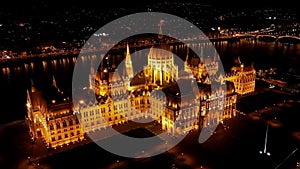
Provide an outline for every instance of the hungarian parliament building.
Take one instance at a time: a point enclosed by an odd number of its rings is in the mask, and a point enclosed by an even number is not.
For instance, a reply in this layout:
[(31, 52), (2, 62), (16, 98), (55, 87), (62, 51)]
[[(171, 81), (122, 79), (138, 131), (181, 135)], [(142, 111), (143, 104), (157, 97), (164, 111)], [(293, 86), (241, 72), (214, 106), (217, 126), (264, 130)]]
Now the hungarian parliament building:
[[(184, 134), (195, 129), (201, 130), (202, 128), (217, 125), (223, 120), (236, 116), (236, 106), (238, 95), (244, 95), (255, 91), (255, 84), (256, 72), (253, 65), (246, 66), (241, 63), (233, 67), (230, 72), (223, 74), (219, 71), (220, 63), (217, 55), (203, 59), (203, 50), (201, 47), (200, 57), (192, 58), (186, 57), (183, 70), (179, 71), (178, 66), (174, 62), (174, 56), (167, 44), (159, 43), (150, 48), (148, 55), (148, 63), (143, 67), (143, 71), (134, 74), (129, 47), (129, 44), (124, 54), (123, 69), (122, 73), (115, 71), (104, 71), (101, 69), (96, 71), (91, 67), (89, 78), (89, 87), (86, 89), (85, 94), (92, 94), (91, 98), (97, 98), (92, 101), (85, 99), (74, 102), (61, 91), (57, 86), (54, 77), (52, 86), (47, 92), (51, 94), (46, 94), (36, 89), (32, 83), (31, 89), (27, 91), (27, 112), (26, 121), (33, 140), (41, 136), (47, 147), (55, 148), (67, 144), (80, 141), (87, 137), (87, 133), (98, 131), (117, 124), (120, 125), (126, 122), (133, 121), (144, 118), (155, 121), (160, 125), (162, 130), (173, 136)], [(212, 92), (212, 83), (217, 87)], [(190, 83), (194, 80), (194, 86)], [(83, 98), (89, 98), (88, 95)], [(183, 89), (179, 88), (184, 85)]]

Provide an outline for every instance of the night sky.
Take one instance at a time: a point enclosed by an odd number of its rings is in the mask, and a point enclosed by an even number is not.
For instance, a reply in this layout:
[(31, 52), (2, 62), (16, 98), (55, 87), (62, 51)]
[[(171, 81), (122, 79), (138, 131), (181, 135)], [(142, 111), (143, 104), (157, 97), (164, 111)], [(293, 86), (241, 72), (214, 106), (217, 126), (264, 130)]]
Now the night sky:
[[(99, 0), (64, 1), (54, 0), (49, 1), (45, 0), (38, 1), (36, 0), (29, 0), (23, 1), (11, 0), (4, 3), (6, 4), (0, 5), (0, 10), (9, 12), (8, 11), (32, 9), (44, 9), (46, 8), (50, 10), (45, 12), (51, 12), (51, 10), (63, 9), (67, 9), (73, 6), (84, 8), (97, 8), (101, 9), (114, 8), (125, 7), (123, 8), (136, 7), (141, 7), (147, 4), (155, 3), (160, 2), (165, 2), (161, 0), (143, 0), (138, 3), (132, 0), (121, 0), (123, 1), (115, 0), (105, 0), (107, 1)], [(238, 0), (221, 0), (223, 1), (215, 0), (174, 0), (177, 2), (187, 2), (198, 3), (206, 5), (212, 5), (220, 7), (236, 9), (254, 8), (265, 7), (276, 7), (289, 8), (293, 8), (297, 7), (296, 2), (298, 1), (290, 0), (285, 1), (263, 0), (250, 0), (246, 1)], [(170, 1), (173, 2), (175, 1)]]

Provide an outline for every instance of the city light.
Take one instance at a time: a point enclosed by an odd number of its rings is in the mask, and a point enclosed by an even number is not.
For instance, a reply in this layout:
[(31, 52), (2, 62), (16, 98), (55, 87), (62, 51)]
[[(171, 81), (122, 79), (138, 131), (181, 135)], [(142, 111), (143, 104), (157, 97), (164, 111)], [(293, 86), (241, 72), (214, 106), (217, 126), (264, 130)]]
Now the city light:
[[(88, 168), (142, 168), (146, 166), (154, 168), (211, 168), (300, 168), (300, 162), (296, 153), (300, 136), (298, 129), (300, 96), (300, 71), (299, 67), (300, 23), (297, 6), (290, 3), (273, 3), (266, 6), (262, 3), (241, 3), (239, 7), (233, 9), (229, 2), (183, 2), (175, 0), (163, 2), (127, 3), (124, 8), (120, 2), (107, 2), (111, 5), (93, 2), (94, 6), (89, 8), (84, 4), (70, 3), (64, 9), (46, 2), (42, 4), (25, 2), (12, 5), (3, 5), (3, 17), (0, 24), (1, 37), (0, 64), (2, 93), (1, 110), (2, 115), (0, 136), (3, 142), (1, 149), (1, 162), (4, 168), (74, 168), (84, 165)], [(135, 144), (139, 149), (135, 157), (129, 158), (99, 148), (97, 142), (105, 143), (109, 139), (118, 137), (114, 133), (133, 140), (144, 140), (157, 138), (158, 145), (151, 149)], [(131, 21), (121, 22), (116, 18), (138, 11), (160, 11), (170, 15), (177, 14), (193, 24), (176, 25), (176, 19), (160, 18), (148, 27), (144, 27), (150, 21), (141, 17), (138, 23)], [(86, 80), (74, 81), (74, 70), (78, 64), (84, 68), (78, 70)], [(128, 31), (137, 32), (141, 29), (151, 29), (153, 26), (157, 33), (130, 35)], [(146, 158), (137, 158), (160, 149), (166, 150), (158, 156)], [(110, 29), (102, 26), (116, 19), (119, 24)], [(191, 30), (197, 27), (203, 31), (203, 35), (194, 34)], [(125, 138), (119, 145), (110, 147), (127, 148)], [(187, 87), (190, 83), (195, 84), (194, 88), (186, 90), (181, 88), (181, 84)], [(201, 143), (200, 137), (206, 131), (209, 138)], [(119, 34), (129, 36), (119, 41), (114, 39)], [(179, 144), (173, 146), (174, 140), (183, 137)], [(182, 32), (173, 31), (182, 26)], [(212, 90), (214, 86), (218, 86), (217, 91)], [(102, 158), (95, 161), (96, 155)]]

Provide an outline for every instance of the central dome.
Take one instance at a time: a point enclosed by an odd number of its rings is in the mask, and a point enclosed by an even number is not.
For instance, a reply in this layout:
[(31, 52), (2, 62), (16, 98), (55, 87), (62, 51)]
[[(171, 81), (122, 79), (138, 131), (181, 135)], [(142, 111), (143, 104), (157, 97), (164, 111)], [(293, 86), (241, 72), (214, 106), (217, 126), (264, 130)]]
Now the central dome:
[(168, 59), (173, 59), (173, 55), (171, 51), (169, 46), (165, 44), (158, 44), (160, 45), (155, 45), (150, 48), (149, 55), (149, 59), (163, 60)]

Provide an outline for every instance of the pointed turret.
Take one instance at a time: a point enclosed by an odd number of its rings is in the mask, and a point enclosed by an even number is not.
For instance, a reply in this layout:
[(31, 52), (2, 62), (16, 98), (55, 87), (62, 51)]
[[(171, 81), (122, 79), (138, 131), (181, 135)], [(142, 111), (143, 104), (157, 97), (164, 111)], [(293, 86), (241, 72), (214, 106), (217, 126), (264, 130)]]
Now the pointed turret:
[(89, 77), (89, 88), (92, 89), (94, 88), (94, 85), (95, 81), (94, 83), (95, 79), (95, 72), (93, 62), (91, 62), (91, 65)]
[(238, 55), (238, 59), (237, 60), (238, 64), (242, 64), (242, 63), (239, 56)]
[(127, 44), (126, 56), (125, 61), (125, 70), (126, 74), (123, 76), (127, 77), (126, 76), (130, 78), (130, 79), (133, 78), (133, 71), (131, 58), (130, 54), (129, 45)]
[(60, 91), (60, 90), (57, 86), (57, 84), (54, 76), (53, 74), (52, 85), (54, 87), (58, 90), (59, 93)]
[(31, 78), (31, 92), (35, 92), (36, 90), (36, 88), (35, 88), (33, 80)]
[(31, 107), (31, 100), (29, 90), (25, 91), (27, 92), (27, 103), (26, 101), (27, 110), (29, 111)]
[(203, 82), (205, 84), (211, 84), (211, 80), (210, 80), (209, 76), (206, 76)]
[(57, 88), (57, 84), (54, 76), (53, 74), (52, 85), (56, 88)]
[(95, 73), (94, 64), (92, 60), (91, 63), (90, 74), (94, 75)]
[(217, 60), (217, 50), (215, 50), (213, 60), (215, 63)]
[(251, 68), (255, 69), (254, 68), (254, 62), (252, 60), (251, 64)]
[(187, 63), (188, 62), (189, 54), (189, 44), (187, 44), (187, 53), (185, 62)]
[(158, 39), (162, 39), (163, 37), (162, 29), (162, 25), (164, 21), (165, 20), (160, 20), (159, 29)]
[(200, 49), (200, 60), (199, 64), (203, 64), (204, 63), (203, 56), (203, 46), (201, 46)]

